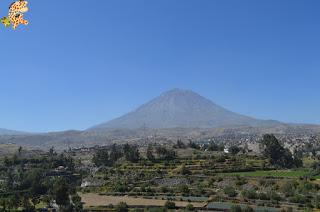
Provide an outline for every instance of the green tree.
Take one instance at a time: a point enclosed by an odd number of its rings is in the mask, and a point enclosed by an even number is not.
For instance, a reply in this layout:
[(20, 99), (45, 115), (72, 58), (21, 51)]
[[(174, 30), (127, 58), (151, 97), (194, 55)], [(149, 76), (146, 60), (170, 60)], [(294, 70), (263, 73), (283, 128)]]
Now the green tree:
[(55, 181), (53, 188), (53, 197), (56, 202), (57, 205), (59, 205), (59, 207), (64, 207), (69, 205), (70, 203), (69, 195), (70, 195), (69, 191), (69, 187), (65, 179), (60, 177)]
[(120, 149), (116, 144), (113, 144), (111, 148), (110, 155), (109, 154), (110, 162), (113, 164), (114, 163), (123, 156), (122, 151), (121, 147)]
[(18, 149), (18, 153), (20, 157), (21, 156), (22, 150), (23, 149), (21, 145)]
[(71, 197), (73, 205), (76, 212), (80, 212), (83, 211), (83, 203), (81, 201), (81, 197), (77, 194), (73, 195), (72, 194), (72, 199)]
[(123, 152), (125, 156), (126, 160), (130, 161), (131, 162), (135, 163), (139, 161), (140, 155), (138, 148), (136, 146), (132, 146), (128, 144), (125, 144), (123, 148)]
[(146, 155), (148, 160), (152, 162), (156, 161), (155, 160), (155, 156), (153, 154), (153, 147), (150, 145), (149, 144), (147, 150)]
[(295, 148), (293, 155), (293, 160), (294, 166), (298, 168), (303, 166), (303, 155), (302, 151), (300, 151), (296, 149)]
[(270, 163), (273, 165), (281, 167), (290, 168), (294, 165), (293, 158), (291, 152), (283, 147), (275, 136), (271, 134), (267, 134), (263, 136), (262, 143), (265, 147), (264, 151), (264, 155), (268, 158)]
[(176, 156), (176, 152), (173, 150), (168, 150), (167, 148), (160, 146), (159, 145), (156, 149), (157, 154), (158, 154), (161, 159), (169, 160), (173, 160)]
[(92, 159), (92, 162), (97, 166), (102, 166), (102, 165), (106, 166), (110, 165), (109, 153), (107, 149), (99, 149), (94, 155)]

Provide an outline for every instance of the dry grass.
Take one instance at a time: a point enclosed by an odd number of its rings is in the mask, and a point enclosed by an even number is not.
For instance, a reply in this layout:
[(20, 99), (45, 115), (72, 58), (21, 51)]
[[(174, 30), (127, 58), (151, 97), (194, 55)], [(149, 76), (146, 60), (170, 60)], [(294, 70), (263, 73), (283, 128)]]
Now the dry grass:
[[(85, 207), (87, 207), (108, 206), (110, 204), (116, 205), (121, 202), (125, 202), (130, 206), (164, 206), (166, 201), (166, 200), (147, 199), (141, 198), (137, 198), (125, 196), (109, 196), (101, 195), (93, 193), (88, 193), (86, 194), (79, 194), (81, 197)], [(176, 206), (179, 207), (183, 207), (187, 206), (191, 202), (181, 201), (175, 201)], [(203, 207), (207, 204), (206, 203), (192, 202), (193, 206), (198, 208)]]

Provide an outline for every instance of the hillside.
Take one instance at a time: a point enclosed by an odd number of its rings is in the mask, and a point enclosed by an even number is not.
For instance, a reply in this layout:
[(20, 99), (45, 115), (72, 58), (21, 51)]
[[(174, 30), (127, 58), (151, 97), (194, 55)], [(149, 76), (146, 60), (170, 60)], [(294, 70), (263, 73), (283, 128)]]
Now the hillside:
[(0, 136), (5, 135), (19, 135), (26, 134), (28, 133), (17, 131), (11, 130), (0, 128)]

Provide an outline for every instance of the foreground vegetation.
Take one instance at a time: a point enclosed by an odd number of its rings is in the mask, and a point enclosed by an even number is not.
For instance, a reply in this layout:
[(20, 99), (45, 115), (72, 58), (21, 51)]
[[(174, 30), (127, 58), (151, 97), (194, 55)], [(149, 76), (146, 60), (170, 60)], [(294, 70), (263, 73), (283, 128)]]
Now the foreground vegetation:
[(283, 144), (272, 135), (265, 135), (261, 141), (261, 152), (253, 152), (244, 146), (226, 146), (218, 142), (185, 142), (179, 141), (160, 144), (138, 145), (133, 144), (115, 145), (85, 149), (71, 150), (58, 154), (52, 149), (46, 153), (25, 156), (23, 149), (19, 149), (13, 156), (2, 159), (1, 176), (0, 211), (46, 211), (50, 208), (61, 211), (113, 211), (117, 212), (136, 211), (159, 211), (177, 210), (191, 211), (198, 210), (257, 211), (312, 211), (320, 208), (320, 181), (318, 181), (320, 170), (319, 160), (313, 152), (302, 148), (289, 151)]

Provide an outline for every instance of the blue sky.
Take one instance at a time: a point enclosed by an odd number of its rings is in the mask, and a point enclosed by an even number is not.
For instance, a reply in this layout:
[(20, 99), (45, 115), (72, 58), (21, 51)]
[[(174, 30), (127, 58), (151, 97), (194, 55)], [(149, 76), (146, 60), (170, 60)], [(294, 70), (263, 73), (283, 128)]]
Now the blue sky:
[[(15, 31), (0, 27), (0, 128), (6, 128), (29, 131), (52, 131), (72, 129), (83, 129), (111, 119), (129, 111), (165, 91), (174, 88), (190, 89), (233, 111), (263, 119), (275, 119), (288, 122), (320, 123), (320, 100), (319, 96), (320, 84), (320, 21), (320, 1), (316, 0), (175, 0), (133, 0), (47, 1), (29, 0), (30, 11), (24, 16), (30, 23), (27, 27), (21, 26)], [(11, 0), (0, 0), (0, 16), (5, 16)]]

